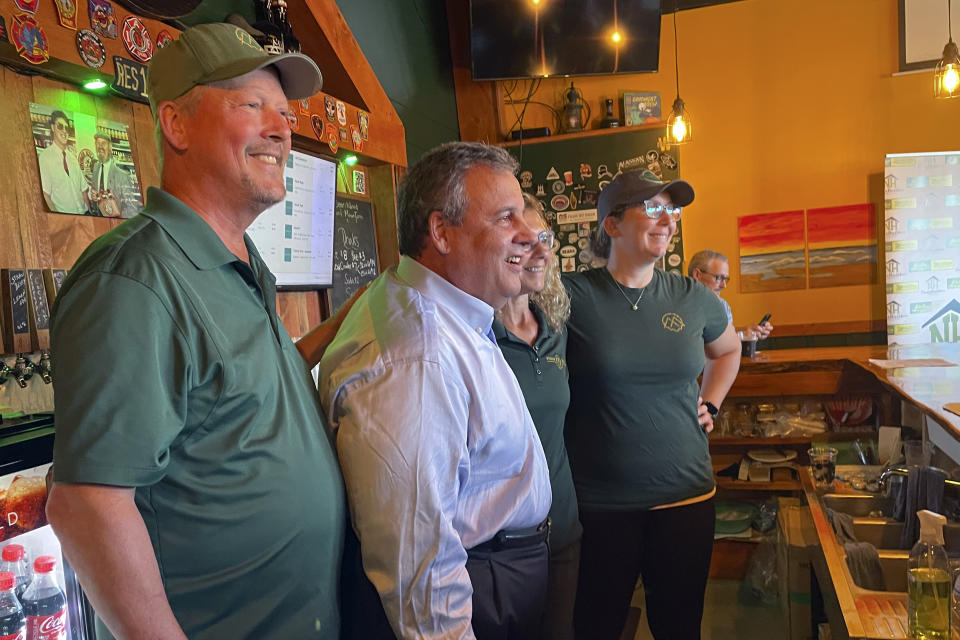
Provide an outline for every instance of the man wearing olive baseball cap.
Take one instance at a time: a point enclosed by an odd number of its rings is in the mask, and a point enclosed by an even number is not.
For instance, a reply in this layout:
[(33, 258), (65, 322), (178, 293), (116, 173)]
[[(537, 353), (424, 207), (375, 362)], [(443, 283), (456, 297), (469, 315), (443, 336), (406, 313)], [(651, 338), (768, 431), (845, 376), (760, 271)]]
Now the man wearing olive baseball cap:
[[(291, 143), (288, 100), (310, 95), (320, 88), (320, 72), (311, 59), (299, 54), (268, 56), (245, 31), (231, 24), (208, 24), (189, 29), (155, 56), (149, 70), (148, 88), (163, 161), (160, 188), (150, 187), (143, 212), (94, 241), (73, 267), (54, 307), (52, 329), (58, 367), (54, 482), (47, 515), (102, 622), (119, 638), (338, 638), (339, 578), (345, 516), (344, 489), (307, 366), (277, 316), (275, 279), (244, 231), (260, 213), (286, 196), (283, 171)], [(319, 334), (331, 339), (336, 324), (322, 326)]]

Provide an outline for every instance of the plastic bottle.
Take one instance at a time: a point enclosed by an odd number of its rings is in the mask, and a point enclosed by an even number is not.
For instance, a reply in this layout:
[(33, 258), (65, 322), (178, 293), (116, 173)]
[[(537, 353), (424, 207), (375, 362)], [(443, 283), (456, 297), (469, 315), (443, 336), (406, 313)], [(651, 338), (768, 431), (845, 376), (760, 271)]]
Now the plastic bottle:
[(24, 547), (18, 544), (9, 544), (4, 546), (0, 555), (0, 571), (7, 571), (13, 574), (16, 578), (15, 593), (18, 599), (21, 598), (23, 593), (29, 585), (32, 576), (26, 560)]
[(950, 615), (951, 576), (948, 558), (944, 547), (942, 528), (946, 521), (945, 516), (926, 510), (916, 512), (920, 522), (920, 538), (909, 554), (907, 583), (908, 593), (908, 615), (909, 637), (918, 640), (950, 640)]
[(0, 640), (26, 640), (26, 627), (25, 616), (20, 603), (14, 592), (16, 577), (13, 573), (3, 570), (0, 574)]
[(27, 629), (26, 640), (66, 640), (66, 617), (65, 596), (56, 581), (53, 573), (57, 560), (51, 556), (38, 556), (34, 562), (34, 578), (23, 595), (22, 604), (26, 617)]

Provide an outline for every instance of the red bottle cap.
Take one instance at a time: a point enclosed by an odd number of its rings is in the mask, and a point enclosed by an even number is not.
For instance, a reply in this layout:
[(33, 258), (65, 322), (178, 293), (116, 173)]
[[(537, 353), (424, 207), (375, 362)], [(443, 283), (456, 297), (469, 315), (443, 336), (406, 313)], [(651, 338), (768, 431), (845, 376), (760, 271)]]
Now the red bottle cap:
[(52, 556), (38, 556), (34, 562), (34, 569), (36, 573), (48, 573), (52, 571), (56, 564), (56, 559)]
[(4, 571), (5, 572), (0, 572), (0, 591), (7, 591), (13, 589), (15, 585), (16, 581), (15, 575), (13, 573)]
[(24, 547), (18, 544), (8, 544), (3, 548), (1, 557), (3, 561), (17, 561), (23, 559), (25, 552)]

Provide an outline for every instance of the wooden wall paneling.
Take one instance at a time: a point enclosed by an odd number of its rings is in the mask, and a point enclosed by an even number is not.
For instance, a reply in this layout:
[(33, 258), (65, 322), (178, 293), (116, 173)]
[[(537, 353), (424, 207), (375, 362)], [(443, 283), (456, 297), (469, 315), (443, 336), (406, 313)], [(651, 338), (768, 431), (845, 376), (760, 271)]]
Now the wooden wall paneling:
[[(21, 174), (18, 166), (26, 162), (17, 142), (23, 136), (16, 131), (15, 114), (17, 107), (15, 101), (3, 98), (0, 102), (0, 140), (4, 141), (8, 170), (0, 173), (0, 191), (6, 195), (0, 199), (0, 268), (15, 268), (24, 264), (23, 250), (18, 213), (19, 209), (16, 185)], [(0, 71), (0, 86), (5, 96), (16, 94), (18, 84), (25, 83), (26, 79), (3, 67)]]
[(368, 182), (374, 211), (378, 259), (380, 272), (399, 263), (397, 203), (397, 188), (396, 173), (392, 165), (381, 165), (373, 167), (367, 167), (369, 178)]
[[(348, 103), (347, 124), (357, 124), (356, 105), (370, 113), (370, 135), (363, 145), (363, 154), (381, 161), (402, 166), (407, 164), (404, 128), (389, 98), (384, 91), (338, 8), (334, 0), (306, 0), (289, 3), (288, 10), (289, 19), (301, 41), (303, 53), (315, 59), (324, 75), (324, 91)], [(323, 116), (323, 97), (319, 94), (310, 100), (310, 112)], [(314, 138), (308, 118), (301, 116), (298, 134)], [(343, 146), (352, 149), (352, 143)]]
[(503, 127), (501, 120), (500, 97), (496, 82), (490, 81), (473, 82), (470, 65), (469, 18), (467, 0), (447, 0), (446, 5), (447, 11), (453, 75), (461, 139), (467, 141), (477, 141), (495, 144), (502, 141)]

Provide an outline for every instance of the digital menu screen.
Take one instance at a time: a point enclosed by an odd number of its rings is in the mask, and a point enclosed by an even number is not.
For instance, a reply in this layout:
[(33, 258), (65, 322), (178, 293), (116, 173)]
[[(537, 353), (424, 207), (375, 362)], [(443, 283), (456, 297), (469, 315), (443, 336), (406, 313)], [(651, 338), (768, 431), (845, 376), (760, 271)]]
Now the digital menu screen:
[(290, 151), (284, 171), (286, 194), (284, 200), (273, 206), (260, 215), (247, 231), (267, 265), (276, 277), (278, 288), (291, 287), (306, 288), (323, 287), (332, 285), (333, 257), (334, 208), (336, 188), (336, 162), (296, 151)]

